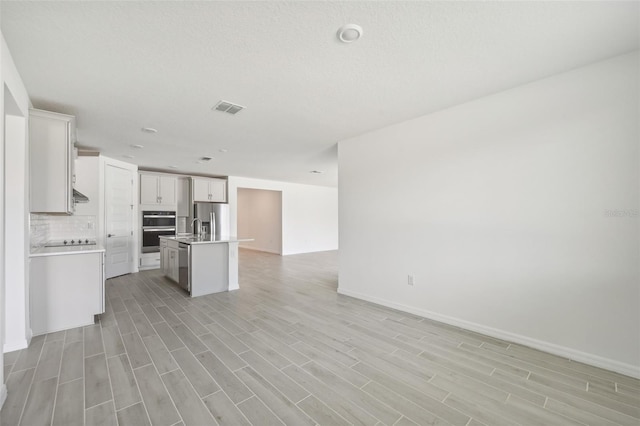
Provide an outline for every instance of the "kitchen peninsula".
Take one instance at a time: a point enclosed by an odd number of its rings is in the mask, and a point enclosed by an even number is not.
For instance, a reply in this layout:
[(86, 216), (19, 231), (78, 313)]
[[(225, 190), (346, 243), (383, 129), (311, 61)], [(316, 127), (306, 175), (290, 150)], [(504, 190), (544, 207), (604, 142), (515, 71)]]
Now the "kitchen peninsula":
[(251, 239), (240, 239), (232, 236), (216, 238), (210, 234), (204, 235), (170, 236), (160, 236), (161, 268), (163, 274), (180, 285), (192, 297), (238, 289), (238, 246), (240, 242), (253, 240)]

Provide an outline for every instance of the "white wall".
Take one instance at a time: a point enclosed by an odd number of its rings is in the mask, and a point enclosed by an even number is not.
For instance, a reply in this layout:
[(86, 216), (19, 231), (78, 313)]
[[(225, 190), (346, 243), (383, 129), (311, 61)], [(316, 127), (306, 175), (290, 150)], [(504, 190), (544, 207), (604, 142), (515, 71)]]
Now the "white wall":
[[(28, 192), (26, 184), (27, 153), (26, 149), (27, 119), (23, 116), (9, 115), (5, 115), (5, 157), (4, 172), (7, 180), (4, 189), (5, 219), (5, 245), (7, 249), (5, 253), (5, 292), (6, 300), (11, 302), (6, 304), (5, 340), (3, 350), (9, 352), (27, 347), (30, 336), (30, 330), (28, 314), (28, 260), (29, 246), (27, 229), (28, 225)], [(5, 102), (7, 97), (11, 97), (10, 93), (5, 93)]]
[[(0, 91), (2, 98), (0, 105), (0, 134), (2, 138), (0, 182), (0, 343), (4, 350), (26, 346), (31, 333), (28, 327), (28, 273), (26, 254), (28, 247), (28, 210), (27, 206), (28, 170), (26, 166), (26, 157), (28, 150), (27, 118), (30, 104), (26, 90), (13, 61), (3, 36), (0, 45)], [(6, 396), (6, 388), (1, 384), (0, 391), (0, 407)], [(0, 371), (0, 383), (4, 383), (3, 371)], [(11, 250), (6, 250), (7, 242), (11, 243)], [(0, 352), (0, 366), (3, 362), (3, 356)]]
[[(228, 180), (228, 201), (230, 205), (231, 234), (237, 234), (237, 188), (248, 188), (278, 191), (282, 191), (282, 255), (321, 251), (334, 250), (338, 249), (338, 188), (325, 187), (230, 176)], [(251, 235), (238, 235), (242, 237), (251, 237)]]
[(74, 215), (97, 216), (100, 208), (100, 172), (100, 156), (79, 156), (75, 161), (75, 170), (76, 180), (74, 186), (75, 189), (88, 197), (89, 202), (76, 204)]
[[(521, 343), (628, 374), (640, 376), (639, 177), (639, 116), (638, 51), (373, 132), (339, 143), (340, 262), (339, 292)], [(415, 274), (415, 286), (407, 286), (407, 274)], [(607, 217), (608, 210), (615, 210), (620, 217)]]
[(282, 253), (282, 192), (278, 191), (237, 188), (237, 234), (249, 236), (255, 240), (241, 243), (240, 247), (278, 254)]

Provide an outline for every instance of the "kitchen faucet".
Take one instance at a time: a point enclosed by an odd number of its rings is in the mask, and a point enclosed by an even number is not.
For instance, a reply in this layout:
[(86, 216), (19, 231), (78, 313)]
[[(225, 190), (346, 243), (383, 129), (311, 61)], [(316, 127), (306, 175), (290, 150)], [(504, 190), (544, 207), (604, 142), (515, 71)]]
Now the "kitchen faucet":
[[(194, 234), (201, 235), (202, 233), (202, 220), (199, 218), (194, 218), (192, 221), (191, 225), (192, 231)], [(194, 222), (195, 222), (198, 221), (198, 225), (194, 230)]]

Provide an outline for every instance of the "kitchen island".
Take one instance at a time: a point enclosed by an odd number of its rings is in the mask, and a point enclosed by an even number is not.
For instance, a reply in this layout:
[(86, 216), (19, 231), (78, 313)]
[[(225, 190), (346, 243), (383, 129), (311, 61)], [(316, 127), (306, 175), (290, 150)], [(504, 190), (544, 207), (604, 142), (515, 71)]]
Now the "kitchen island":
[(238, 246), (240, 242), (253, 240), (251, 239), (243, 239), (232, 236), (215, 238), (210, 234), (205, 235), (169, 236), (160, 236), (161, 264), (161, 269), (165, 276), (177, 283), (193, 297), (209, 294), (238, 289)]

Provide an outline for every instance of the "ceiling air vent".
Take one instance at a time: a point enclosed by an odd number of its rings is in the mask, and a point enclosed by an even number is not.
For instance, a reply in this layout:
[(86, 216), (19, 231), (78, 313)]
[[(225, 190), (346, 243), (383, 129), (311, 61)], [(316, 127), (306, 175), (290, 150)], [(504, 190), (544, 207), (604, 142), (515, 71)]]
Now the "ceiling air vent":
[(223, 100), (219, 102), (213, 107), (214, 110), (228, 113), (234, 115), (245, 108), (245, 107), (226, 101)]

